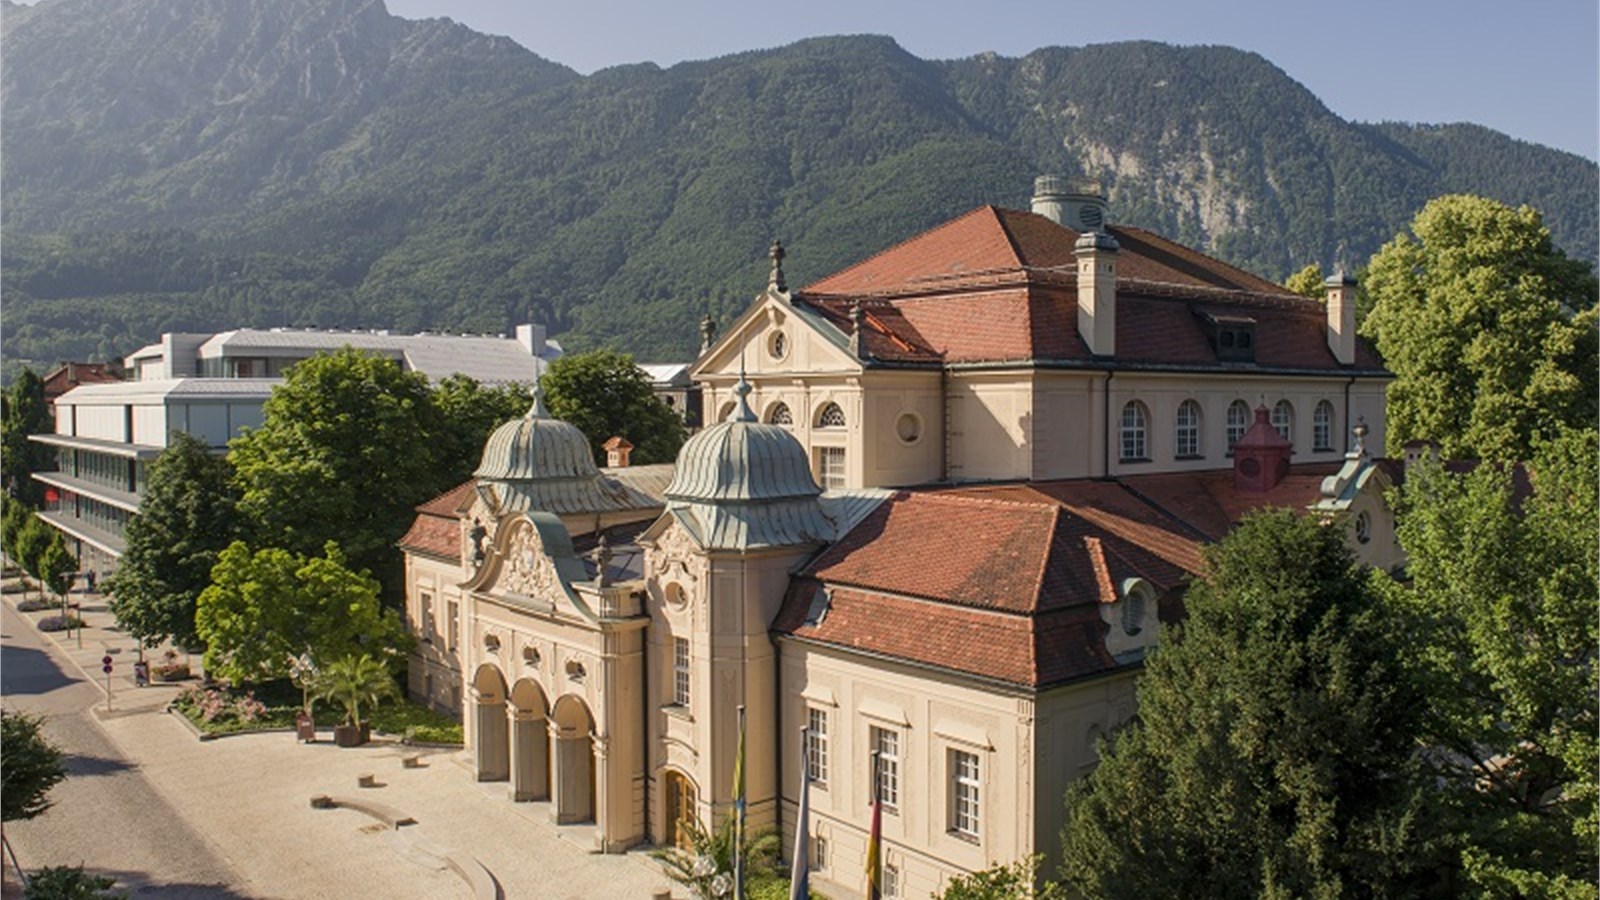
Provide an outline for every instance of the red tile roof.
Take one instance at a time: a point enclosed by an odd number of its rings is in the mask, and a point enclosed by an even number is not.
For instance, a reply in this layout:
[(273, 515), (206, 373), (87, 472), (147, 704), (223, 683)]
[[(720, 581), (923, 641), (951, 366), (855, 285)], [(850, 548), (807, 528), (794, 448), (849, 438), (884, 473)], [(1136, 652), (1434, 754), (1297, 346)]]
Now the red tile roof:
[(460, 524), (456, 514), (473, 492), (476, 483), (470, 480), (416, 507), (418, 515), (408, 532), (397, 542), (400, 549), (452, 561), (460, 562), (461, 544)]
[[(1159, 589), (1161, 619), (1169, 622), (1181, 616), (1181, 590), (1204, 569), (1203, 544), (1220, 538), (1245, 512), (1270, 505), (1303, 509), (1318, 497), (1321, 480), (1337, 465), (1299, 466), (1271, 492), (1244, 495), (1234, 489), (1232, 471), (1160, 474), (1111, 481), (1082, 480), (904, 491), (890, 498), (800, 572), (773, 626), (777, 633), (1037, 688), (1114, 669), (1120, 664), (1105, 651), (1100, 604), (1117, 601), (1126, 578), (1141, 577)], [(806, 622), (819, 585), (830, 591), (830, 607), (820, 622)]]
[(87, 363), (72, 362), (62, 364), (43, 377), (43, 395), (46, 402), (51, 404), (64, 393), (81, 384), (96, 384), (117, 382), (123, 380), (110, 363)]
[[(812, 284), (794, 296), (797, 303), (815, 311), (843, 334), (854, 333), (849, 310), (859, 303), (866, 317), (865, 351), (872, 359), (887, 363), (1088, 362), (1093, 358), (1077, 333), (1075, 242), (1080, 233), (1033, 213), (983, 206)], [(1108, 229), (1119, 241), (1117, 362), (1126, 365), (1219, 367), (1219, 360), (1196, 313), (1250, 318), (1256, 322), (1256, 367), (1308, 370), (1343, 370), (1326, 345), (1326, 316), (1321, 303), (1295, 295), (1278, 285), (1142, 229), (1114, 225)], [(1382, 370), (1382, 361), (1368, 342), (1357, 339), (1357, 370)]]

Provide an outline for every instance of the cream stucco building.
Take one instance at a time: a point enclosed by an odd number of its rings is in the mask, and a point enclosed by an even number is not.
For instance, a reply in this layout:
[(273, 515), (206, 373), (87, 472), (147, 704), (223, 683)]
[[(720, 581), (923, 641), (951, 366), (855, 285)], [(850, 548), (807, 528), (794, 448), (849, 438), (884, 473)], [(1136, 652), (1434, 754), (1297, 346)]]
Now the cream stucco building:
[(1095, 764), (1096, 740), (1134, 715), (1134, 677), (1201, 562), (1201, 550), (1251, 509), (1282, 505), (1329, 517), (1364, 562), (1389, 567), (1400, 561), (1382, 494), (1396, 471), (1364, 450), (1382, 444), (1385, 370), (1354, 332), (1354, 285), (1333, 278), (1321, 304), (1138, 229), (1103, 226), (1103, 200), (1041, 178), (1033, 213), (983, 207), (799, 291), (786, 286), (778, 246), (768, 288), (694, 363), (710, 425), (689, 439), (674, 466), (596, 469), (583, 435), (536, 407), (489, 438), (475, 480), (423, 506), (408, 537), (408, 616), (422, 643), (411, 670), (411, 692), (463, 714), (479, 780), (506, 782), (507, 802), (544, 803), (554, 822), (591, 822), (597, 851), (675, 841), (678, 821), (724, 816), (731, 803), (738, 709), (746, 711), (749, 819), (780, 828), (788, 854), (802, 769), (811, 784), (813, 885), (838, 898), (860, 895), (870, 797), (883, 801), (885, 896), (926, 896), (956, 874), (1056, 850), (1064, 788)]

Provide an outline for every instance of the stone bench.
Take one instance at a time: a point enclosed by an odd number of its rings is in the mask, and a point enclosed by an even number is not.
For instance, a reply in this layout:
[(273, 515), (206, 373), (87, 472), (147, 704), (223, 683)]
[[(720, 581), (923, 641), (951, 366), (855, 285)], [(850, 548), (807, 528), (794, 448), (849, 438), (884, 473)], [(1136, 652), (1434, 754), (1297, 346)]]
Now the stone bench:
[(396, 830), (406, 825), (416, 825), (415, 819), (386, 804), (362, 799), (320, 795), (311, 797), (311, 807), (317, 809), (348, 808), (365, 814)]

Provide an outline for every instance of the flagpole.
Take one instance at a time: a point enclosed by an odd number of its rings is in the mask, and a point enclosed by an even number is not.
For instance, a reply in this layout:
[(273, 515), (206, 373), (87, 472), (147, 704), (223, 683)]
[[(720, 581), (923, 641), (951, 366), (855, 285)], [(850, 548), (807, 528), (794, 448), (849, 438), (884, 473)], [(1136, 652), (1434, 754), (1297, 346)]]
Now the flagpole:
[(743, 850), (745, 823), (746, 789), (744, 768), (745, 764), (746, 707), (742, 704), (737, 707), (738, 736), (738, 748), (735, 763), (735, 816), (733, 840), (734, 900), (745, 900), (744, 857)]
[(866, 900), (881, 900), (881, 819), (880, 786), (880, 751), (874, 749), (870, 755), (870, 799), (871, 815), (867, 849), (867, 883)]
[(801, 726), (801, 749), (799, 770), (800, 780), (800, 790), (796, 821), (794, 850), (792, 855), (790, 900), (809, 900), (809, 830), (808, 826), (809, 810), (809, 727)]

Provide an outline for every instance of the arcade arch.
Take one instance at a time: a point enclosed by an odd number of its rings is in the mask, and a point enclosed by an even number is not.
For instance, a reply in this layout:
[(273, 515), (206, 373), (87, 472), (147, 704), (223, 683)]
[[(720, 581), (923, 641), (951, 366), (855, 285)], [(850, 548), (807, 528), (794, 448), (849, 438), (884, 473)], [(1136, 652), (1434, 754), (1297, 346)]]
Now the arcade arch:
[(554, 801), (553, 817), (557, 824), (595, 822), (596, 768), (594, 741), (594, 719), (585, 701), (577, 695), (565, 694), (556, 701), (550, 712), (549, 725), (552, 747), (550, 792)]
[(477, 669), (472, 683), (475, 700), (475, 764), (478, 781), (504, 781), (510, 777), (510, 756), (506, 681), (498, 668), (486, 662)]

